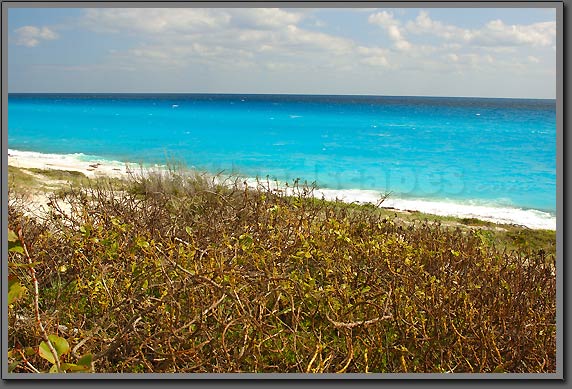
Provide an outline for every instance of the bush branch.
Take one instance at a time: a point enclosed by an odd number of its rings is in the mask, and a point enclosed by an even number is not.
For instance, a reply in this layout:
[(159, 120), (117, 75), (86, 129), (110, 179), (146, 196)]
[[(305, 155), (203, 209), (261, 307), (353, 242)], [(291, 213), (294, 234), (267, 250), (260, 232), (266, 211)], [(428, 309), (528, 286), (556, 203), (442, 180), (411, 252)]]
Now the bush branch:
[(39, 288), (35, 270), (33, 266), (33, 262), (29, 253), (26, 246), (21, 227), (18, 231), (18, 236), (23, 248), (24, 254), (29, 264), (29, 268), (33, 283), (34, 287), (34, 302), (35, 316), (36, 322), (39, 328), (43, 338), (47, 345), (54, 358), (54, 360), (58, 373), (62, 373), (59, 357), (49, 338), (47, 333), (41, 320), (39, 306)]

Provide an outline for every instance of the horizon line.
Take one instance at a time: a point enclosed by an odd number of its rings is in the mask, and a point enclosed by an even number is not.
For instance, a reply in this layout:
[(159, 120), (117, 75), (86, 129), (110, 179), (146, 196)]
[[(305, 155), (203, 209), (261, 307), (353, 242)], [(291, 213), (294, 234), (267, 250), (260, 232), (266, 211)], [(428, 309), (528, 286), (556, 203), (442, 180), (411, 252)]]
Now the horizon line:
[(456, 96), (434, 95), (387, 95), (365, 94), (347, 94), (303, 93), (248, 93), (226, 92), (7, 92), (8, 95), (24, 94), (33, 95), (47, 95), (51, 94), (70, 95), (204, 95), (259, 96), (301, 96), (324, 97), (411, 97), (434, 98), (454, 98), (477, 99), (493, 99), (548, 100), (556, 100), (556, 97), (549, 98), (545, 97), (500, 97), (478, 96)]

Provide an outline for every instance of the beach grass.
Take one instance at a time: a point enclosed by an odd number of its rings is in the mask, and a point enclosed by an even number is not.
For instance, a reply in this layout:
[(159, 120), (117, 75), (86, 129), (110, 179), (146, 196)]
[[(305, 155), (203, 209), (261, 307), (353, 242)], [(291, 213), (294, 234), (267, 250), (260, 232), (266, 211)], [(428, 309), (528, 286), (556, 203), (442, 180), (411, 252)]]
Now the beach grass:
[(21, 191), (35, 187), (38, 185), (38, 180), (32, 175), (26, 172), (25, 170), (9, 165), (8, 168), (8, 185), (13, 187), (15, 189)]
[(34, 189), (46, 192), (54, 189), (54, 185), (59, 186), (66, 184), (80, 185), (87, 183), (87, 177), (82, 172), (66, 170), (52, 169), (26, 168), (21, 168), (9, 165), (8, 168), (8, 184), (14, 186), (16, 190), (23, 191), (30, 189)]
[[(66, 342), (58, 356), (61, 369), (113, 373), (134, 372), (161, 373), (226, 372), (371, 373), (537, 373), (556, 372), (555, 232), (467, 219), (457, 219), (312, 198), (312, 188), (295, 185), (290, 195), (272, 189), (269, 182), (259, 181), (257, 188), (243, 186), (239, 177), (216, 181), (207, 175), (175, 169), (164, 172), (140, 172), (123, 180), (104, 178), (93, 180), (72, 174), (10, 168), (9, 227), (13, 233), (9, 258), (10, 280), (14, 286), (9, 312), (9, 364), (11, 372), (54, 371), (55, 359), (37, 350), (44, 338), (34, 317), (34, 278), (39, 285), (37, 310), (44, 327), (58, 346)], [(68, 183), (50, 195), (46, 213), (35, 216), (25, 212), (26, 205), (18, 193), (41, 182), (37, 174)]]
[(83, 178), (87, 178), (82, 172), (76, 171), (53, 169), (28, 168), (27, 170), (31, 171), (31, 172), (40, 174), (51, 179), (64, 180)]

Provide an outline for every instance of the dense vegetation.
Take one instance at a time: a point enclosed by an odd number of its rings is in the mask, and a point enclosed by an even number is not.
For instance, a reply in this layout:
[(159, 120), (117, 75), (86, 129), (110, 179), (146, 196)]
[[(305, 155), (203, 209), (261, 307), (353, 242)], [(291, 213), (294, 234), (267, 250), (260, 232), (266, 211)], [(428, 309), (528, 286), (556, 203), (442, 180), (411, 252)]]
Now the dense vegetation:
[[(469, 219), (432, 218), (422, 214), (400, 214), (374, 206), (325, 201), (311, 197), (312, 188), (294, 183), (294, 195), (288, 196), (262, 181), (257, 189), (245, 189), (239, 180), (220, 183), (199, 175), (175, 171), (134, 175), (126, 180), (83, 180), (52, 193), (47, 212), (33, 216), (26, 212), (26, 201), (17, 185), (11, 185), (9, 204), (10, 254), (9, 364), (12, 372), (58, 370), (101, 372), (555, 372), (555, 233), (512, 226), (501, 226)], [(34, 279), (39, 287), (35, 307)], [(25, 176), (18, 168), (10, 173)]]

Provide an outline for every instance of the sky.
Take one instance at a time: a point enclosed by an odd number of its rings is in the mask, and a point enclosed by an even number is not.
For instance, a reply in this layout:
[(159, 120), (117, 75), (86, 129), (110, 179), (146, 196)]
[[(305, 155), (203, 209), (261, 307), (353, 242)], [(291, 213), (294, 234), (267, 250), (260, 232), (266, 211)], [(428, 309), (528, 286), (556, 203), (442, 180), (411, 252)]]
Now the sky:
[(554, 8), (281, 8), (8, 8), (8, 92), (145, 93), (260, 93), (425, 96), (454, 96), (532, 98), (556, 98), (556, 13)]

